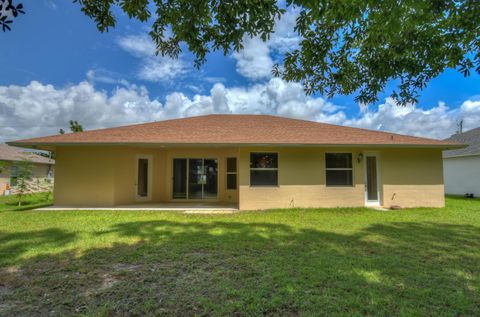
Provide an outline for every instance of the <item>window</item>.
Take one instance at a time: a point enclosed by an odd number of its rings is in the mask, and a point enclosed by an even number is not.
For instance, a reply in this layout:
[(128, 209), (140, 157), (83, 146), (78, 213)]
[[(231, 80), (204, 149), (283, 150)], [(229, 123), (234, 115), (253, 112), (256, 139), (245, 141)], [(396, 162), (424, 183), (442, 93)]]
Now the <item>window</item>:
[(232, 158), (227, 158), (227, 169), (226, 167), (227, 173), (227, 189), (232, 190), (236, 190), (237, 188), (237, 159), (234, 157), (230, 157)]
[(250, 186), (278, 186), (278, 153), (250, 153)]
[(325, 159), (326, 163), (326, 186), (352, 186), (353, 184), (352, 153), (326, 153)]

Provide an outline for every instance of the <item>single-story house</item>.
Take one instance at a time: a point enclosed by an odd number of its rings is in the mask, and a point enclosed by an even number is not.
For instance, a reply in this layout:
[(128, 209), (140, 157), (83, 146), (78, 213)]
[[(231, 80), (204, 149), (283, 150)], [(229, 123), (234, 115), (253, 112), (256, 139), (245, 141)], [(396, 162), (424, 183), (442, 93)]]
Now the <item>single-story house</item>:
[(210, 203), (231, 204), (242, 210), (299, 207), (389, 206), (412, 207), (421, 206), (444, 207), (444, 193), (442, 151), (460, 147), (457, 143), (308, 121), (265, 115), (209, 115), (36, 138), (9, 142), (11, 145), (37, 148), (56, 152), (55, 206), (82, 206), (86, 207), (121, 206), (144, 203), (155, 204), (178, 202), (200, 205)]
[(458, 133), (453, 135), (444, 141), (451, 142), (458, 142), (468, 144), (467, 147), (459, 149), (444, 151), (443, 155), (445, 182), (445, 193), (457, 195), (474, 194), (475, 197), (480, 197), (480, 127), (462, 133)]
[(0, 144), (0, 197), (6, 193), (11, 192), (15, 193), (17, 181), (17, 174), (20, 162), (28, 162), (31, 166), (32, 177), (28, 182), (28, 191), (31, 192), (48, 191), (52, 190), (53, 184), (55, 160), (27, 151), (24, 149), (6, 145), (7, 144)]

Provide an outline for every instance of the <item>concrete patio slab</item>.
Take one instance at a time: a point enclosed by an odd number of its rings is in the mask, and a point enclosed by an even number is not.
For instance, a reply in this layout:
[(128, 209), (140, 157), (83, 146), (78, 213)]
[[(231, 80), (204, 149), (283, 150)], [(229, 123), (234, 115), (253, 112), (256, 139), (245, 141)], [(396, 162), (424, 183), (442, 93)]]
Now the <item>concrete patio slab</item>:
[(56, 205), (34, 209), (38, 211), (62, 211), (75, 210), (120, 211), (176, 211), (193, 214), (210, 213), (230, 213), (239, 212), (238, 205), (234, 204), (216, 203), (177, 203), (174, 202), (170, 203), (146, 203), (130, 205), (121, 205), (110, 207), (92, 207), (84, 206), (86, 207), (74, 206), (60, 206)]

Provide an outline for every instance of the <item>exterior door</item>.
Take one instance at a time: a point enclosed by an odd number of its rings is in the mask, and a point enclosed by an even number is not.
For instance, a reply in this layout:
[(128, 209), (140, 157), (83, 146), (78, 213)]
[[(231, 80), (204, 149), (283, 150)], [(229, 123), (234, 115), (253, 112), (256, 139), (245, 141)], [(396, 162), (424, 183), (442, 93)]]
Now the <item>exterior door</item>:
[(203, 165), (203, 159), (190, 158), (188, 166), (189, 168), (188, 176), (189, 174), (188, 183), (188, 199), (203, 199), (203, 186), (206, 182), (204, 170)]
[(218, 190), (218, 163), (216, 159), (204, 159), (204, 173), (203, 194), (202, 198), (207, 199), (213, 199), (217, 198)]
[(152, 155), (138, 155), (136, 158), (135, 168), (136, 172), (135, 189), (136, 193), (136, 200), (141, 201), (147, 201), (151, 200), (152, 184)]
[(365, 191), (366, 205), (373, 205), (380, 206), (380, 199), (379, 168), (378, 155), (367, 154), (365, 157), (365, 173), (366, 178)]
[(172, 195), (173, 199), (189, 199), (193, 200), (212, 199), (216, 199), (218, 192), (218, 161), (215, 159), (193, 158), (186, 159), (173, 159), (173, 190)]

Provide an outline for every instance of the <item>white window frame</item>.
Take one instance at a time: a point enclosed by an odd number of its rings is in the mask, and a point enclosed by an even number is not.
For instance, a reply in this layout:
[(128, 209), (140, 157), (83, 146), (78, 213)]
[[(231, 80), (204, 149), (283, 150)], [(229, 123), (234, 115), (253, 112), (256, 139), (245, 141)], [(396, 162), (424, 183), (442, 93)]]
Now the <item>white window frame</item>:
[[(351, 152), (325, 152), (325, 157), (324, 155), (325, 163), (325, 185), (328, 187), (353, 187), (354, 185), (354, 170), (353, 153)], [(352, 184), (342, 185), (331, 185), (327, 184), (327, 171), (345, 171), (343, 170), (351, 171), (352, 173)], [(351, 168), (328, 168), (327, 165), (327, 158), (326, 158), (328, 154), (350, 154), (351, 156)]]
[[(225, 161), (226, 165), (225, 166), (226, 173), (225, 186), (226, 190), (233, 191), (239, 190), (238, 189), (238, 161), (237, 157), (233, 157), (227, 157)], [(236, 180), (235, 189), (228, 188), (228, 175), (236, 175)], [(236, 161), (236, 167), (235, 172), (229, 172), (228, 169), (228, 160), (230, 159), (235, 159)]]
[[(275, 168), (254, 168), (250, 167), (249, 169), (250, 187), (278, 187), (279, 185), (279, 154), (278, 152), (266, 151), (253, 151), (249, 153), (249, 163), (250, 165), (251, 156), (253, 153), (257, 153), (276, 154), (277, 156), (277, 167)], [(251, 171), (277, 171), (277, 184), (273, 185), (252, 185), (251, 178)]]
[[(379, 152), (364, 152), (363, 155), (364, 164), (365, 194), (364, 193), (365, 199), (365, 205), (368, 206), (381, 206), (382, 196), (382, 186), (380, 182), (381, 182), (381, 163), (380, 156)], [(367, 157), (375, 157), (376, 159), (376, 164), (377, 198), (378, 198), (376, 201), (372, 200), (368, 200), (367, 179)]]
[[(219, 187), (221, 176), (219, 171), (217, 177), (217, 196), (210, 198), (200, 198), (202, 199), (189, 198), (189, 192), (190, 170), (190, 159), (202, 159), (204, 165), (204, 160), (215, 160), (217, 163), (217, 171), (220, 163), (218, 157), (203, 157), (200, 155), (195, 157), (175, 156), (171, 158), (171, 170), (173, 171), (173, 168), (174, 160), (179, 159), (185, 159), (187, 164), (186, 173), (187, 173), (186, 178), (186, 198), (173, 198), (173, 172), (172, 173), (172, 180), (170, 188), (170, 196), (172, 201), (187, 201), (185, 200), (202, 202), (203, 201), (218, 201), (219, 197), (220, 187)], [(238, 182), (237, 185), (238, 188)]]

